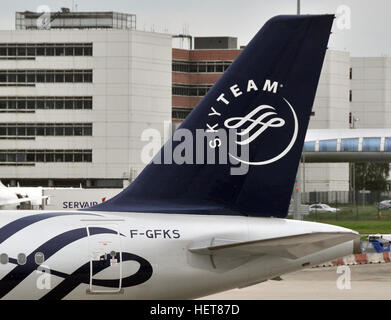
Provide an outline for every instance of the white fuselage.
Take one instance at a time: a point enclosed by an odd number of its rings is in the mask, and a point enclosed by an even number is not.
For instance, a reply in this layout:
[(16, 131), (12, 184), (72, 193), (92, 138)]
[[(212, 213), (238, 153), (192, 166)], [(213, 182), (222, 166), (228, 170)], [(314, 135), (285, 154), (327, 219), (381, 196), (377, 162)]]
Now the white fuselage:
[[(353, 240), (299, 259), (290, 259), (269, 255), (261, 255), (254, 257), (220, 257), (212, 261), (210, 256), (192, 253), (187, 249), (196, 243), (212, 241), (217, 238), (245, 241), (265, 239), (317, 231), (321, 232), (352, 231), (339, 227), (316, 223), (270, 218), (255, 218), (236, 216), (217, 216), (168, 214), (84, 212), (16, 211), (1, 211), (0, 220), (0, 298), (9, 299), (191, 299), (235, 288), (251, 285), (290, 272), (352, 253)], [(28, 258), (23, 262), (23, 254)], [(9, 260), (4, 264), (7, 255)]]

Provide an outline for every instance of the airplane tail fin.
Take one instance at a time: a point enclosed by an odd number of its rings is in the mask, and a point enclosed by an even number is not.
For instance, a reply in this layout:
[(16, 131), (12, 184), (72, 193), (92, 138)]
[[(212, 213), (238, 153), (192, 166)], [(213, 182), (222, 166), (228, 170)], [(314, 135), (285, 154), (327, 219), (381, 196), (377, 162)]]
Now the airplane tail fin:
[(140, 174), (131, 185), (115, 197), (88, 210), (171, 213), (239, 215), (286, 217), (313, 103), (334, 16), (330, 15), (276, 16), (267, 22), (186, 119), (152, 161)]

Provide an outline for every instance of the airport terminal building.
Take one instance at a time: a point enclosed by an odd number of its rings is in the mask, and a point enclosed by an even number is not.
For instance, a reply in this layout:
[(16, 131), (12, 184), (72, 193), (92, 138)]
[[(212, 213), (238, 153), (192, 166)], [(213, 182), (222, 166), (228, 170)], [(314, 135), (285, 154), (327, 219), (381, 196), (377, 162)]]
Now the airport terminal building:
[(13, 185), (19, 182), (23, 185), (105, 187), (122, 187), (124, 182), (133, 179), (144, 167), (139, 155), (143, 144), (139, 137), (144, 129), (151, 127), (161, 129), (163, 121), (171, 121), (171, 35), (135, 30), (135, 15), (110, 12), (71, 12), (64, 10), (59, 13), (54, 13), (48, 26), (37, 28), (40, 14), (29, 12), (16, 12), (16, 30), (0, 31), (0, 177), (6, 183)]

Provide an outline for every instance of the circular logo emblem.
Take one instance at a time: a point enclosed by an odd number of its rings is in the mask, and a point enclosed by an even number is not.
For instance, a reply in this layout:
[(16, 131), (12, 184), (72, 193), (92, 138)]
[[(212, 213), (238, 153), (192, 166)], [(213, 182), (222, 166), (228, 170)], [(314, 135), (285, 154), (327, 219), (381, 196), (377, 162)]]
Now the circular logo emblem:
[[(241, 146), (248, 146), (257, 139), (262, 139), (262, 137), (267, 131), (281, 128), (287, 125), (286, 120), (279, 116), (275, 108), (271, 105), (263, 104), (265, 105), (260, 105), (243, 117), (235, 117), (229, 118), (224, 121), (224, 126), (228, 129), (233, 129), (237, 130), (236, 135), (241, 138), (234, 142)], [(250, 165), (266, 165), (277, 161), (285, 156), (292, 148), (297, 138), (298, 132), (298, 121), (297, 116), (292, 106), (287, 99), (283, 98), (284, 102), (292, 116), (293, 122), (293, 131), (289, 141), (285, 148), (276, 155), (272, 156), (268, 159), (260, 161), (250, 161), (242, 159), (241, 158), (230, 153), (228, 153), (230, 157), (240, 162)]]

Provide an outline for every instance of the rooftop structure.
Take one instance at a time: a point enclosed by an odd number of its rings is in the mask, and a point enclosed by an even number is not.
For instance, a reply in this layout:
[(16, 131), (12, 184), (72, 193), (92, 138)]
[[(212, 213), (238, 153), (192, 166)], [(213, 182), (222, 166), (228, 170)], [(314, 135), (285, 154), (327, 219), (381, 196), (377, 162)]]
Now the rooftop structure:
[(17, 30), (23, 30), (28, 29), (32, 30), (41, 29), (121, 29), (136, 29), (136, 15), (132, 14), (113, 12), (75, 12), (71, 11), (67, 8), (62, 8), (61, 11), (55, 12), (34, 12), (28, 11), (20, 12), (16, 12), (15, 26)]
[(194, 40), (194, 47), (196, 50), (205, 49), (227, 49), (236, 50), (237, 48), (237, 38), (235, 37), (195, 37)]

